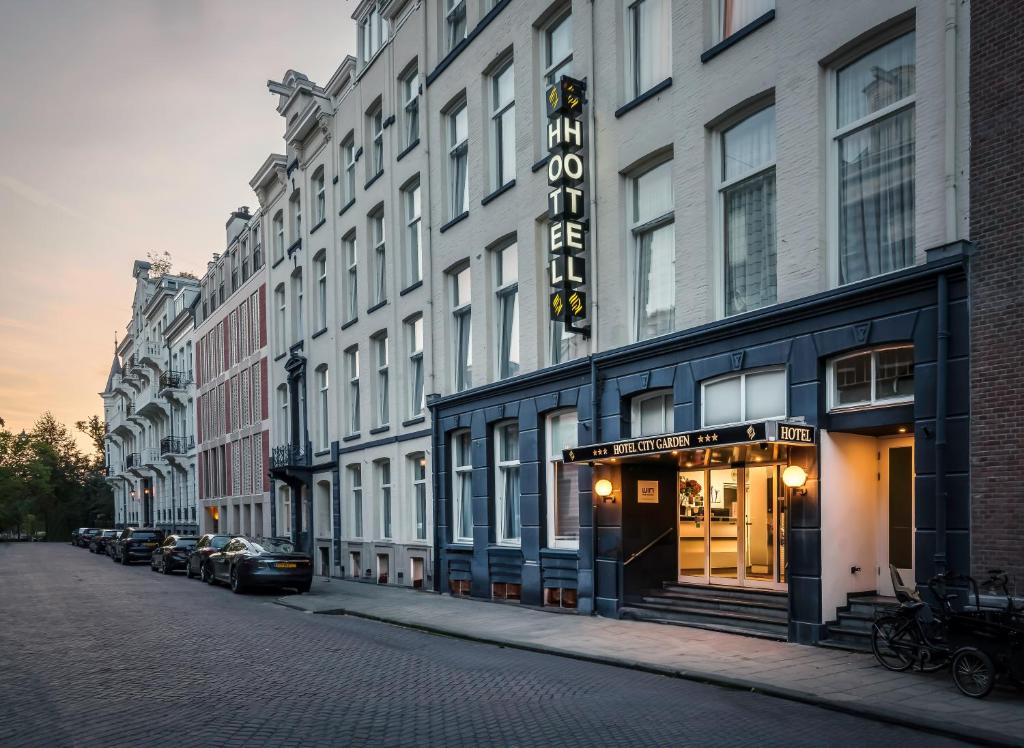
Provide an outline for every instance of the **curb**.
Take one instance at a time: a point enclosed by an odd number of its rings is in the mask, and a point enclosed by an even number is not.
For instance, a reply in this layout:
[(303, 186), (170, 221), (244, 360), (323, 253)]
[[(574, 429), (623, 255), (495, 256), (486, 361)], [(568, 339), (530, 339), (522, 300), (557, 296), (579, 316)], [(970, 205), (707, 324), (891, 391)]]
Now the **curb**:
[(1015, 741), (1008, 736), (979, 727), (967, 728), (961, 725), (923, 716), (909, 717), (898, 710), (863, 704), (854, 706), (849, 703), (765, 683), (727, 676), (708, 671), (681, 669), (607, 656), (587, 654), (559, 648), (462, 633), (428, 625), (342, 608), (313, 610), (278, 599), (273, 602), (289, 609), (321, 615), (348, 616), (397, 626), (426, 633), (478, 643), (567, 658), (586, 662), (623, 668), (736, 690), (740, 690), (808, 705), (956, 739), (977, 745), (1022, 748), (1024, 741)]

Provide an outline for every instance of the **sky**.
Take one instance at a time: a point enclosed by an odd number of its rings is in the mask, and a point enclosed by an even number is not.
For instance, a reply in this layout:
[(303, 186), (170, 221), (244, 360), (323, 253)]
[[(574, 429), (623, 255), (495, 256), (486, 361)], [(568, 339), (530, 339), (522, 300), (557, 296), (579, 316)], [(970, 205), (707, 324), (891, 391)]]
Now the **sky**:
[(238, 206), (258, 204), (247, 183), (270, 152), (283, 152), (284, 121), (275, 110), (277, 99), (266, 88), (267, 79), (280, 80), (289, 67), (324, 85), (346, 54), (355, 54), (354, 0), (0, 0), (0, 416), (10, 430), (28, 429), (46, 409), (67, 425), (103, 411), (100, 396), (112, 359), (115, 332), (121, 340), (132, 309), (132, 263), (152, 252), (170, 252), (176, 269), (201, 276), (212, 253), (224, 250), (227, 214)]

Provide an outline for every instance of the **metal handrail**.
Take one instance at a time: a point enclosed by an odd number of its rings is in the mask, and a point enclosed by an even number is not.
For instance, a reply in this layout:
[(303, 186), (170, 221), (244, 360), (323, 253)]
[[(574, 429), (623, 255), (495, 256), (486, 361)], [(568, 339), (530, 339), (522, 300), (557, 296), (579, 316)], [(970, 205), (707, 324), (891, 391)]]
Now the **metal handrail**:
[(661, 534), (638, 551), (634, 553), (624, 562), (623, 566), (627, 566), (637, 558), (645, 553), (664, 538), (668, 535), (674, 532), (676, 528), (673, 526), (668, 528)]

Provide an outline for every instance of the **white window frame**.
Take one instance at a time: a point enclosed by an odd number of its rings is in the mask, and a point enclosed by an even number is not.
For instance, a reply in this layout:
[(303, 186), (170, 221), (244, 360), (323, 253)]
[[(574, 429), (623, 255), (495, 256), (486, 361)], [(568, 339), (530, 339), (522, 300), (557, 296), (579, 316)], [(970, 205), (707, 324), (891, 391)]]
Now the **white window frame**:
[[(543, 66), (541, 93), (542, 100), (547, 88), (556, 81), (552, 78), (553, 73), (566, 66), (570, 66), (574, 58), (574, 47), (571, 46), (567, 54), (557, 59), (552, 58), (553, 52), (551, 42), (554, 30), (567, 20), (572, 23), (571, 5), (565, 11), (546, 24), (542, 30)], [(545, 129), (547, 124), (546, 119), (543, 123)], [(571, 74), (570, 70), (561, 74)]]
[[(462, 268), (451, 273), (451, 281), (453, 353), (453, 385), (457, 393), (472, 387), (472, 351), (473, 347), (472, 324), (472, 287), (471, 266), (467, 265)], [(462, 304), (458, 304), (459, 292), (459, 278), (464, 272), (469, 284), (469, 300)], [(459, 355), (461, 347), (461, 329), (464, 324), (469, 326), (465, 365)]]
[[(671, 27), (672, 5), (671, 0), (633, 0), (625, 4), (626, 51), (627, 49), (626, 81), (629, 101), (634, 100), (671, 77), (672, 73), (672, 40)], [(669, 21), (668, 50), (656, 49), (652, 51), (641, 46), (639, 42), (639, 30), (637, 26), (637, 12), (644, 3), (667, 4)], [(655, 56), (667, 56), (668, 73), (657, 80), (652, 81), (647, 87), (642, 86), (639, 78), (642, 56), (646, 52)]]
[[(789, 384), (787, 366), (767, 366), (728, 374), (712, 378), (701, 382), (701, 420), (702, 428), (714, 428), (740, 424), (747, 422), (746, 391), (746, 378), (751, 375), (762, 374), (770, 372), (780, 372), (784, 374), (786, 390), (784, 394), (786, 404), (785, 413), (762, 417), (758, 420), (782, 420), (788, 417), (789, 403)], [(740, 420), (727, 423), (708, 424), (706, 420), (705, 411), (706, 396), (705, 391), (708, 386), (734, 378), (740, 378)]]
[[(287, 327), (288, 323), (287, 310), (287, 292), (285, 283), (281, 282), (275, 288), (274, 292), (277, 321), (275, 340), (278, 353), (282, 353), (287, 350)], [(204, 354), (208, 353), (209, 346), (204, 346)], [(209, 371), (204, 379), (209, 379)]]
[[(914, 403), (914, 395), (879, 399), (877, 395), (878, 365), (878, 354), (885, 351), (907, 349), (913, 354), (915, 347), (911, 344), (898, 344), (859, 349), (854, 351), (838, 355), (829, 360), (826, 367), (828, 391), (828, 412), (841, 412), (863, 410), (905, 404)], [(838, 393), (836, 379), (836, 364), (846, 359), (862, 356), (870, 353), (871, 369), (871, 394), (868, 400), (854, 403), (838, 404)]]
[(292, 311), (291, 330), (293, 339), (292, 344), (300, 342), (304, 339), (304, 280), (301, 266), (294, 271), (290, 277), (292, 289)]
[(347, 384), (346, 403), (347, 407), (346, 418), (346, 427), (349, 435), (357, 435), (360, 431), (360, 390), (359, 351), (358, 346), (352, 346), (345, 350), (345, 361)]
[(390, 422), (389, 377), (389, 338), (386, 330), (378, 333), (371, 338), (376, 375), (375, 388), (376, 402), (375, 415), (376, 427), (381, 428), (388, 426)]
[[(577, 445), (578, 439), (574, 440), (572, 444), (560, 445), (554, 443), (553, 424), (556, 419), (571, 415), (576, 423), (578, 430), (578, 415), (576, 410), (570, 408), (549, 413), (545, 418), (545, 442), (547, 454), (545, 456), (546, 471), (547, 533), (547, 547), (565, 549), (579, 549), (579, 534), (574, 538), (556, 535), (556, 517), (557, 509), (556, 502), (558, 501), (556, 473), (560, 465), (565, 466), (560, 450)], [(578, 495), (568, 499), (578, 501)]]
[[(668, 158), (651, 164), (638, 173), (628, 176), (628, 203), (626, 208), (628, 212), (629, 240), (632, 254), (629, 260), (632, 299), (631, 304), (632, 328), (631, 333), (633, 342), (652, 339), (640, 337), (641, 315), (639, 305), (640, 296), (639, 291), (640, 276), (639, 265), (643, 237), (671, 225), (673, 232), (673, 257), (675, 257), (675, 244), (674, 219), (675, 197), (673, 190), (672, 210), (644, 221), (637, 221), (636, 214), (640, 179), (656, 169), (669, 164), (670, 178), (674, 186), (674, 159)], [(672, 280), (673, 304), (673, 318), (678, 310), (678, 300), (675, 275)], [(673, 322), (673, 329), (677, 329), (677, 322)]]
[[(715, 132), (712, 145), (712, 157), (716, 194), (714, 205), (715, 234), (714, 239), (714, 255), (716, 286), (715, 308), (718, 319), (727, 317), (725, 278), (726, 269), (725, 254), (725, 192), (732, 187), (746, 180), (763, 174), (770, 170), (776, 170), (777, 158), (777, 119), (774, 135), (776, 139), (775, 157), (770, 162), (746, 171), (727, 180), (724, 175), (725, 135), (728, 131), (767, 109), (776, 107), (773, 99), (735, 119), (731, 119), (726, 125)], [(776, 216), (778, 208), (776, 191)], [(776, 244), (776, 257), (778, 257), (778, 248)], [(739, 314), (746, 312), (735, 312)]]
[(290, 404), (290, 395), (286, 384), (282, 384), (277, 387), (278, 399), (278, 404), (281, 414), (281, 435), (283, 444), (290, 444), (291, 437), (290, 428), (289, 410)]
[(406, 287), (423, 280), (422, 208), (422, 196), (420, 182), (418, 178), (402, 190), (405, 225), (406, 263)]
[(360, 538), (364, 537), (364, 529), (362, 477), (362, 469), (360, 464), (356, 463), (347, 466), (349, 482), (349, 487), (352, 503), (352, 537), (356, 538)]
[[(826, 167), (827, 189), (827, 218), (830, 249), (827, 253), (827, 261), (830, 286), (836, 288), (840, 286), (840, 222), (839, 218), (840, 140), (847, 136), (889, 117), (910, 109), (916, 109), (917, 87), (915, 82), (915, 93), (842, 127), (838, 127), (838, 72), (886, 45), (908, 34), (915, 34), (916, 45), (916, 27), (899, 25), (888, 33), (873, 40), (871, 46), (861, 47), (830, 66), (827, 71), (826, 97), (828, 158)], [(915, 126), (915, 159), (918, 145), (917, 130)], [(915, 47), (915, 65), (917, 60)], [(915, 223), (917, 218), (915, 205)]]
[(316, 368), (319, 405), (319, 440), (321, 449), (327, 449), (330, 445), (329, 402), (329, 370), (327, 364), (322, 364)]
[[(712, 43), (716, 44), (732, 37), (748, 25), (756, 21), (759, 16), (755, 17), (743, 26), (739, 27), (726, 36), (723, 26), (724, 22), (724, 16), (723, 3), (727, 0), (712, 0), (711, 5), (711, 19)], [(771, 10), (774, 10), (774, 4)], [(766, 9), (764, 13), (769, 12)]]
[[(447, 120), (447, 152), (449, 220), (453, 220), (468, 211), (469, 200), (468, 195), (469, 180), (468, 139), (469, 128), (468, 123), (468, 106), (466, 101), (462, 101), (446, 114)], [(456, 179), (458, 172), (458, 165), (460, 161), (465, 163), (463, 174), (462, 199), (457, 203), (457, 188)], [(466, 117), (466, 134), (465, 139), (457, 141), (458, 133), (458, 118), (461, 113)]]
[(292, 244), (302, 237), (302, 220), (301, 189), (296, 189), (289, 198), (290, 228), (292, 232), (291, 241)]
[[(468, 482), (468, 497), (471, 507), (473, 499), (472, 484), (473, 467), (472, 462), (472, 438), (468, 429), (453, 432), (450, 439), (452, 474), (452, 542), (458, 544), (473, 544), (473, 527), (468, 528), (468, 534), (458, 532), (467, 528), (461, 528), (461, 521), (464, 497), (463, 482)], [(469, 464), (459, 464), (457, 460), (459, 453), (458, 440), (463, 437), (468, 437), (469, 441), (468, 455), (470, 460)]]
[(400, 89), (402, 105), (403, 149), (411, 148), (419, 139), (419, 85), (418, 66), (414, 65), (400, 78)]
[[(518, 247), (516, 241), (494, 250), (496, 314), (495, 314), (497, 350), (496, 355), (496, 366), (497, 380), (516, 376), (521, 369), (521, 361), (516, 362), (514, 371), (511, 360), (506, 360), (506, 353), (510, 353), (513, 346), (520, 342), (512, 340), (504, 341), (503, 320), (506, 305), (512, 304), (515, 320), (513, 327), (514, 335), (518, 329), (520, 313), (518, 271)], [(502, 277), (502, 257), (504, 252), (512, 252), (516, 260), (517, 273), (515, 279), (510, 281)]]
[(387, 292), (386, 245), (384, 211), (383, 205), (369, 215), (369, 237), (372, 244), (373, 292), (373, 306), (384, 303), (388, 299)]
[(343, 192), (344, 202), (346, 206), (355, 201), (356, 182), (355, 184), (356, 168), (355, 145), (354, 134), (351, 131), (341, 145), (342, 151), (342, 159), (344, 167), (343, 186)]
[[(514, 60), (510, 58), (489, 77), (491, 110), (490, 115), (491, 167), (492, 180), (491, 189), (495, 191), (516, 179), (515, 146), (515, 81)], [(512, 97), (503, 104), (499, 99), (499, 81), (506, 73), (512, 76)], [(513, 155), (512, 163), (506, 165), (503, 161), (503, 148), (506, 138), (511, 138)], [(504, 132), (502, 125), (503, 117), (508, 111), (512, 111), (512, 129), (510, 133)]]
[(359, 22), (362, 51), (362, 60), (364, 66), (369, 63), (386, 44), (389, 38), (389, 29), (388, 22), (382, 11), (386, 0), (377, 0)]
[(382, 173), (384, 169), (384, 158), (383, 115), (382, 103), (377, 103), (367, 116), (368, 122), (368, 130), (371, 136), (370, 149), (371, 157), (368, 164), (367, 181)]
[[(444, 26), (446, 45), (446, 53), (450, 52), (468, 35), (467, 0), (445, 0), (444, 13)], [(458, 33), (461, 26), (461, 35)]]
[(275, 261), (283, 258), (285, 249), (284, 244), (284, 217), (283, 210), (278, 210), (275, 214), (272, 220), (274, 236), (274, 249)]
[[(496, 423), (493, 427), (494, 441), (494, 495), (495, 539), (497, 544), (512, 547), (520, 547), (522, 539), (522, 527), (521, 506), (522, 502), (521, 479), (521, 460), (518, 443), (519, 433), (518, 421), (509, 420)], [(518, 538), (505, 538), (506, 532), (504, 514), (505, 504), (507, 500), (505, 493), (505, 472), (510, 470), (517, 470), (520, 492), (520, 533)], [(501, 455), (505, 428), (512, 425), (516, 426), (516, 450), (517, 458), (513, 460), (502, 460)]]
[(322, 221), (326, 220), (326, 195), (325, 166), (320, 166), (314, 174), (313, 180), (315, 199), (314, 208), (315, 206), (314, 225), (318, 225)]
[(379, 503), (380, 539), (389, 540), (395, 537), (393, 497), (391, 467), (391, 461), (387, 458), (374, 461), (374, 471), (378, 477), (377, 485), (380, 499)]
[(426, 453), (420, 452), (406, 456), (409, 462), (412, 503), (411, 517), (413, 526), (412, 536), (417, 540), (424, 541), (428, 540), (428, 512), (426, 472)]
[(346, 268), (345, 275), (345, 297), (346, 323), (355, 320), (358, 316), (358, 252), (356, 232), (353, 230), (342, 239), (343, 251), (345, 255)]
[[(409, 384), (408, 415), (410, 419), (422, 415), (425, 407), (424, 352), (424, 319), (421, 313), (405, 321), (406, 334), (408, 345), (408, 361), (409, 369), (408, 380)], [(419, 329), (419, 335), (417, 335), (417, 325)]]
[(320, 251), (314, 259), (314, 264), (317, 277), (317, 298), (318, 322), (321, 328), (326, 328), (328, 325), (328, 305), (327, 282), (327, 258), (325, 249)]
[[(651, 436), (672, 433), (674, 429), (674, 392), (670, 389), (651, 390), (635, 396), (631, 399), (630, 422), (630, 435), (632, 439), (641, 436)], [(642, 405), (648, 401), (667, 398), (668, 403), (663, 412), (663, 422), (661, 431), (650, 434), (640, 434)]]

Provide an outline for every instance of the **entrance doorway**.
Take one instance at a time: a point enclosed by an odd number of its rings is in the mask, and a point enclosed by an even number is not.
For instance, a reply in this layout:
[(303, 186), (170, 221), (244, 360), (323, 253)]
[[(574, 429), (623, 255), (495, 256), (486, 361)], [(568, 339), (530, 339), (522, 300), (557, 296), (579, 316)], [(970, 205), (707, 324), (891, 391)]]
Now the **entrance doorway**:
[(781, 481), (782, 465), (770, 464), (679, 471), (678, 475), (679, 529), (679, 581), (786, 589), (785, 552), (786, 503)]
[(878, 439), (879, 474), (878, 479), (878, 542), (877, 547), (879, 574), (879, 593), (883, 595), (894, 595), (888, 564), (895, 564), (904, 582), (914, 581), (914, 476), (913, 439), (906, 437)]

